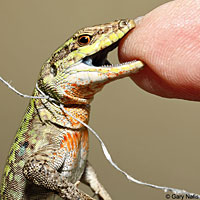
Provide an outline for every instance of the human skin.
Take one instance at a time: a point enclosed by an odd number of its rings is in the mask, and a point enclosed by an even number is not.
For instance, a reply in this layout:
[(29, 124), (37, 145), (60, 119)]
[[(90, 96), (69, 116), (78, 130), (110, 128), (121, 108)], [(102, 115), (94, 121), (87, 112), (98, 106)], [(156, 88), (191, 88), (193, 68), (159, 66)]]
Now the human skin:
[(120, 62), (130, 61), (134, 59), (138, 59), (142, 61), (146, 64), (145, 68), (138, 73), (133, 75), (131, 78), (138, 86), (151, 93), (164, 97), (200, 101), (200, 0), (176, 0), (167, 3), (155, 9), (149, 13), (137, 24), (136, 28), (132, 31), (120, 42), (118, 52)]

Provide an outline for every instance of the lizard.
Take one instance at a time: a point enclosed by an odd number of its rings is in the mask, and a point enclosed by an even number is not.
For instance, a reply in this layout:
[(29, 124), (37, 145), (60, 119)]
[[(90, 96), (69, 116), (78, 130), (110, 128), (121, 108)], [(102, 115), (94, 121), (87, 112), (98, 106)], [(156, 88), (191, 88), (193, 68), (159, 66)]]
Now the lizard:
[[(78, 121), (71, 117), (67, 112), (88, 125), (90, 110), (90, 104), (93, 99), (95, 94), (101, 90), (106, 84), (118, 79), (128, 76), (140, 70), (144, 64), (140, 61), (135, 60), (131, 62), (114, 65), (110, 64), (107, 58), (107, 54), (118, 46), (120, 40), (131, 30), (135, 27), (134, 21), (129, 19), (123, 19), (100, 25), (84, 28), (78, 31), (56, 50), (46, 62), (42, 66), (35, 88), (33, 92), (33, 96), (42, 97), (44, 94), (50, 97), (49, 99), (41, 98), (32, 98), (25, 113), (10, 150), (3, 174), (0, 194), (2, 200), (70, 199), (90, 200), (94, 199), (78, 188), (79, 181), (89, 186), (98, 197), (103, 200), (111, 200), (110, 196), (99, 181), (94, 169), (87, 159), (88, 158), (89, 144), (88, 131), (86, 127)], [(65, 112), (58, 105), (63, 104)]]

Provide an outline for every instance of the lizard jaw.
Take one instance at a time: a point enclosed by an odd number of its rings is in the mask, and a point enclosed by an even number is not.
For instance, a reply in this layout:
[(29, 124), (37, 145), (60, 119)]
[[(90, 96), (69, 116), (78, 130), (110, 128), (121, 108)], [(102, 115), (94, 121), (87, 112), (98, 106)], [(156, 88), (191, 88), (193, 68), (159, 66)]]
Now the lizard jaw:
[(107, 60), (107, 56), (109, 52), (116, 48), (118, 45), (119, 41), (116, 42), (102, 50), (96, 53), (89, 56), (87, 56), (81, 61), (85, 64), (90, 66), (99, 67), (112, 67), (113, 65)]

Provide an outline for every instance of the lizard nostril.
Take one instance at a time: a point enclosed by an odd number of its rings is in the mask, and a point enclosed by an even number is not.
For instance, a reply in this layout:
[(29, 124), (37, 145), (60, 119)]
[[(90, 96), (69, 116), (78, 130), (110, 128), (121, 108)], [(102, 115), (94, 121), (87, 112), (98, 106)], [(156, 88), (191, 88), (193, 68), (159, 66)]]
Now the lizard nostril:
[(122, 27), (127, 26), (128, 22), (127, 20), (121, 20), (119, 24), (121, 28)]

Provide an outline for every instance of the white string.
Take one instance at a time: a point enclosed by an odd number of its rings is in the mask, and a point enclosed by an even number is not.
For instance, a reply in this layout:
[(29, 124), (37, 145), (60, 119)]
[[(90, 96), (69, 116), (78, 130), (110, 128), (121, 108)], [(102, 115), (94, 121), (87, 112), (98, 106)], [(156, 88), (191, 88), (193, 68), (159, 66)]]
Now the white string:
[(6, 81), (0, 76), (0, 80), (6, 85), (8, 86), (8, 88), (12, 90), (20, 96), (25, 97), (23, 98), (28, 98), (43, 99), (49, 99), (49, 96), (45, 96), (41, 97), (37, 96), (31, 96), (24, 94), (23, 94), (17, 90)]
[[(96, 137), (99, 141), (101, 145), (103, 152), (106, 158), (114, 168), (115, 168), (127, 177), (127, 179), (135, 183), (153, 188), (162, 190), (165, 192), (171, 192), (175, 194), (179, 194), (190, 195), (190, 197), (194, 197), (195, 199), (200, 198), (200, 196), (199, 194), (191, 193), (181, 189), (172, 188), (163, 186), (160, 186), (148, 183), (143, 182), (134, 178), (128, 174), (120, 168), (117, 165), (112, 159), (112, 158), (107, 148), (102, 140), (99, 136), (90, 126), (79, 119), (75, 117), (69, 112), (64, 109), (64, 105), (60, 103), (59, 104), (60, 109), (65, 113), (71, 117), (79, 122), (91, 131)], [(49, 99), (50, 101), (53, 100), (54, 102), (53, 102), (52, 103), (57, 106), (58, 106), (54, 103), (59, 101), (54, 100), (56, 99), (51, 98), (43, 93), (40, 89), (36, 83), (36, 87), (37, 89), (42, 95), (42, 97), (33, 96), (25, 95), (21, 93), (18, 91), (2, 78), (0, 76), (0, 80), (5, 84), (11, 89), (19, 95), (26, 98), (40, 98)]]

